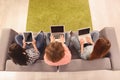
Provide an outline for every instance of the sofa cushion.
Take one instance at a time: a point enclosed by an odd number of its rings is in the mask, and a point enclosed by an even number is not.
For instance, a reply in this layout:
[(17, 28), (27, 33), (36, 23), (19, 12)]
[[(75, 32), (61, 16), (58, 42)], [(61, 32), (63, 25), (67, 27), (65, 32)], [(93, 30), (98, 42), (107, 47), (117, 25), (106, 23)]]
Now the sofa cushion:
[(69, 64), (65, 65), (59, 67), (59, 71), (62, 72), (66, 71), (69, 72), (79, 71), (92, 70), (110, 70), (111, 68), (110, 59), (108, 58), (102, 58), (102, 59), (88, 60), (77, 59), (73, 59)]
[(39, 60), (34, 64), (28, 66), (24, 66), (16, 65), (15, 62), (14, 64), (12, 60), (7, 60), (6, 65), (6, 69), (5, 67), (6, 71), (36, 71), (49, 72), (56, 72), (57, 71), (57, 67), (50, 66), (46, 64), (45, 64), (43, 60)]

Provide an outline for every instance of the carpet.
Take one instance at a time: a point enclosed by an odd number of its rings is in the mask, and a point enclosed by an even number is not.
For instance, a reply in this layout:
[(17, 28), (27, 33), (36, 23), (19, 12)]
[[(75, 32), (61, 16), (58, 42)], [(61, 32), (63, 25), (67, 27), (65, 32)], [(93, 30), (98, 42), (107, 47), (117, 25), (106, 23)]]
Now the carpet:
[(88, 0), (29, 0), (29, 4), (27, 20), (26, 29), (28, 31), (38, 32), (42, 30), (46, 32), (50, 32), (50, 26), (53, 25), (64, 25), (65, 27), (65, 31), (69, 31), (71, 30), (75, 31), (79, 29), (79, 28), (90, 27), (92, 31), (92, 25), (90, 11), (89, 7)]

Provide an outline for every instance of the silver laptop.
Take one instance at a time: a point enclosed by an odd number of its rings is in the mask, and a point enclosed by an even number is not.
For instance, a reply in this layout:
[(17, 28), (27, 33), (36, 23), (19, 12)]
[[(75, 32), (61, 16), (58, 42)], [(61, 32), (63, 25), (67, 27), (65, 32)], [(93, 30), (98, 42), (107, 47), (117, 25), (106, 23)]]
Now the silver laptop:
[[(52, 25), (51, 28), (51, 34), (55, 37), (55, 41), (60, 41), (60, 35), (63, 35), (65, 39), (64, 26), (62, 25)], [(64, 41), (65, 43), (65, 40)]]
[(78, 36), (80, 40), (82, 38), (86, 44), (87, 42), (86, 37), (90, 37), (91, 40), (90, 29), (91, 28), (82, 28), (84, 29), (79, 29), (78, 32)]

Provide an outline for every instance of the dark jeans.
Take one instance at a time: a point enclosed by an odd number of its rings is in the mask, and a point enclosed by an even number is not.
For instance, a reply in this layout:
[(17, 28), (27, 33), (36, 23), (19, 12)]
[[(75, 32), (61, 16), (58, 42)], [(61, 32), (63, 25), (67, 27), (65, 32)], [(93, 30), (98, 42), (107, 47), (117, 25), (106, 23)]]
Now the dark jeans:
[[(44, 53), (43, 52), (45, 48), (45, 40), (44, 33), (40, 32), (35, 38), (36, 42), (36, 46), (38, 49), (40, 53)], [(22, 43), (23, 39), (23, 35), (19, 34), (20, 35), (16, 35), (15, 38), (16, 43), (20, 45), (22, 48), (23, 44), (23, 41)], [(31, 44), (27, 44), (26, 46), (26, 50), (27, 49), (31, 48)]]

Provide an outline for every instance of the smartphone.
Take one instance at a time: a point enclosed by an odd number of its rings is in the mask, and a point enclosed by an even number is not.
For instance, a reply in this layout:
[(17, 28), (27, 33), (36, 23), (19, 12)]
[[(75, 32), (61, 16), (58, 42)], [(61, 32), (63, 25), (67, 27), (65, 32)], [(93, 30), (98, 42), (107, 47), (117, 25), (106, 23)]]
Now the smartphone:
[(32, 43), (33, 37), (33, 36), (32, 32), (23, 32), (23, 37), (26, 43)]

